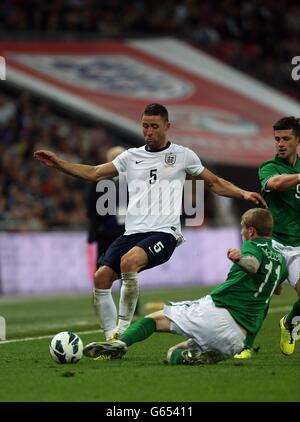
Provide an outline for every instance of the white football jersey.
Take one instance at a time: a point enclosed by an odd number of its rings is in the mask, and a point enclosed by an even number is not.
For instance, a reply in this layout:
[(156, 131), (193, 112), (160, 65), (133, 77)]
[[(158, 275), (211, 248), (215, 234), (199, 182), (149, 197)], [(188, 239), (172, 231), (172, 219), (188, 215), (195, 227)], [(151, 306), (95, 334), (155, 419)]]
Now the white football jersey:
[(182, 204), (183, 188), (187, 172), (191, 176), (198, 176), (204, 169), (199, 157), (191, 150), (185, 147), (175, 144), (169, 142), (166, 147), (158, 151), (149, 151), (145, 145), (138, 148), (131, 148), (121, 154), (112, 161), (119, 174), (125, 173), (128, 186), (129, 200), (127, 213), (125, 223), (125, 235), (155, 231), (170, 233), (174, 235), (178, 241), (181, 237), (180, 216)]

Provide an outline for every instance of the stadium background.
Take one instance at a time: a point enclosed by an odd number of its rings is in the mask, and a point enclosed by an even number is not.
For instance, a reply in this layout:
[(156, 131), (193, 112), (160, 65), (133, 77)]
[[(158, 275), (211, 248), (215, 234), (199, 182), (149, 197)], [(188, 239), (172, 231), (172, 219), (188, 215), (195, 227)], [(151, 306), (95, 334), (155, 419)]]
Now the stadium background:
[[(6, 59), (6, 80), (0, 80), (0, 190), (0, 313), (7, 318), (7, 339), (42, 334), (54, 334), (61, 329), (97, 328), (91, 312), (80, 318), (81, 310), (74, 315), (70, 299), (84, 307), (91, 289), (95, 250), (87, 244), (87, 219), (88, 184), (45, 168), (32, 159), (33, 151), (42, 148), (56, 151), (60, 156), (72, 161), (94, 164), (103, 162), (106, 150), (115, 145), (130, 147), (144, 144), (138, 124), (144, 104), (159, 101), (167, 106), (173, 126), (170, 138), (193, 148), (208, 167), (219, 175), (249, 190), (258, 190), (257, 165), (273, 155), (271, 123), (284, 114), (300, 115), (300, 83), (292, 79), (292, 57), (299, 55), (300, 21), (300, 6), (294, 1), (225, 1), (167, 0), (153, 9), (153, 2), (133, 0), (129, 3), (118, 0), (55, 0), (50, 4), (35, 1), (7, 0), (0, 3), (0, 55)], [(201, 226), (183, 228), (187, 242), (176, 251), (173, 259), (162, 267), (144, 273), (141, 277), (141, 302), (168, 300), (170, 293), (183, 299), (198, 294), (197, 286), (215, 284), (223, 280), (230, 265), (225, 258), (227, 247), (240, 244), (239, 217), (250, 205), (241, 201), (226, 200), (205, 192), (205, 219)], [(31, 302), (30, 296), (57, 295)], [(27, 322), (25, 315), (28, 304), (30, 309), (36, 309)], [(63, 312), (54, 323), (55, 308)], [(169, 287), (171, 290), (148, 290), (154, 287)], [(72, 299), (63, 293), (76, 294)], [(34, 325), (35, 317), (41, 324)], [(285, 307), (291, 300), (281, 303)]]

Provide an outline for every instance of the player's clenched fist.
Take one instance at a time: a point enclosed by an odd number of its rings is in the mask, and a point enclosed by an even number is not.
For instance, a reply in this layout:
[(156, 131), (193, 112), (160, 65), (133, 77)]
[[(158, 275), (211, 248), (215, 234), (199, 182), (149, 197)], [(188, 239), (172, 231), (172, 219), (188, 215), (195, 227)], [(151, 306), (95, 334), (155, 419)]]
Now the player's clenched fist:
[(241, 253), (239, 249), (231, 248), (229, 250), (228, 248), (227, 256), (231, 261), (235, 262), (239, 262), (239, 261), (241, 257)]

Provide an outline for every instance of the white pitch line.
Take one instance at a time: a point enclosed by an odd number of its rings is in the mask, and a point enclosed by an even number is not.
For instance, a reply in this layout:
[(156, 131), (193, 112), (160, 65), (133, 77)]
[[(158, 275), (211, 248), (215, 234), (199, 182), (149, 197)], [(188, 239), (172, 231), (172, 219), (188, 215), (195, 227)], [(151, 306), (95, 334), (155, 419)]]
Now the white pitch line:
[[(44, 339), (51, 338), (55, 335), (53, 334), (51, 335), (39, 336), (15, 339), (0, 341), (0, 345), (4, 344), (20, 342), (31, 341)], [(278, 307), (270, 308), (269, 313), (276, 313), (285, 312), (289, 310), (290, 310), (291, 306), (281, 306), (283, 307)], [(79, 335), (83, 335), (88, 334), (99, 333), (103, 332), (102, 330), (98, 329), (99, 330), (81, 331), (82, 332), (78, 331), (75, 332)]]
[[(52, 334), (52, 335), (39, 336), (33, 337), (21, 338), (8, 340), (0, 341), (0, 345), (10, 343), (21, 342), (38, 340), (50, 338), (51, 338), (56, 334)], [(76, 331), (76, 334), (81, 335), (97, 333), (99, 333), (103, 332), (102, 330), (98, 329), (99, 330), (81, 331), (83, 332)]]

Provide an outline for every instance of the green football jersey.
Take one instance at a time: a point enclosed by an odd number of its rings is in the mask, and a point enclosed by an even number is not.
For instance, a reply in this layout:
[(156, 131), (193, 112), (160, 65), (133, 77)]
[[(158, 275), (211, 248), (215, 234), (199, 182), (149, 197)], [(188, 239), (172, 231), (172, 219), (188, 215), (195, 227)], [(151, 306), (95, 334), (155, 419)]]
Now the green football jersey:
[(288, 274), (285, 259), (282, 254), (273, 248), (271, 238), (260, 238), (253, 240), (245, 240), (241, 250), (242, 256), (254, 256), (260, 264), (257, 273), (251, 274), (245, 271), (237, 264), (233, 264), (228, 274), (226, 281), (215, 288), (210, 294), (216, 306), (226, 308), (235, 320), (251, 334), (255, 335), (262, 325), (266, 312), (268, 308), (270, 299), (276, 287), (286, 279)]
[(266, 190), (266, 186), (267, 182), (272, 176), (284, 174), (291, 174), (300, 173), (300, 157), (298, 157), (295, 166), (291, 166), (287, 161), (276, 156), (274, 160), (270, 160), (263, 163), (259, 169), (259, 176), (261, 184), (261, 192), (264, 197), (273, 216), (274, 220), (273, 238), (277, 241), (285, 245), (295, 247), (300, 246), (300, 183), (296, 186), (290, 188), (284, 191), (270, 191)]

